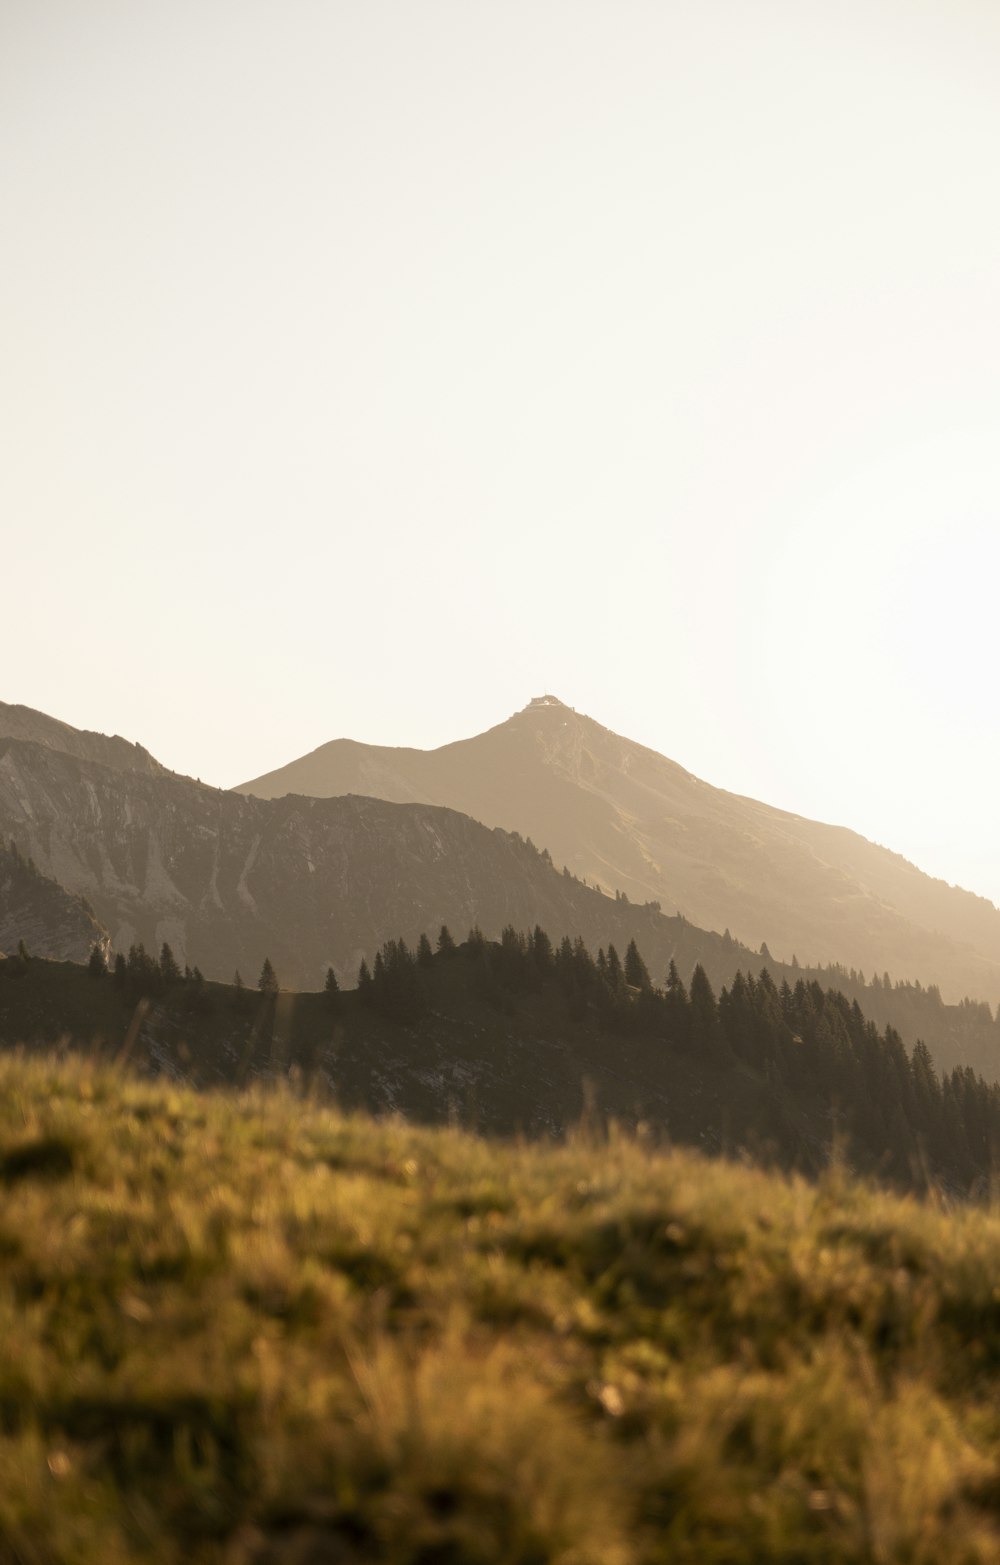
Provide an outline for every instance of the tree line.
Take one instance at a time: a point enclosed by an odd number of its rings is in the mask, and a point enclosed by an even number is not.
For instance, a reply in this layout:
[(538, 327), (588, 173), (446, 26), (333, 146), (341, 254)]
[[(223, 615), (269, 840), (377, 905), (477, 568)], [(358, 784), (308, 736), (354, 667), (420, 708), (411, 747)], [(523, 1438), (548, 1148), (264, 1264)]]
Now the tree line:
[(539, 926), (527, 934), (508, 926), (494, 943), (474, 927), (460, 947), (443, 926), (434, 950), (425, 934), (413, 950), (401, 939), (385, 943), (370, 966), (362, 960), (358, 982), (359, 1001), (397, 1022), (415, 1022), (430, 1006), (429, 969), (458, 958), (472, 966), (478, 997), (504, 1010), (529, 996), (557, 997), (567, 1022), (588, 1025), (608, 1034), (641, 1038), (663, 1046), (665, 1064), (674, 1053), (718, 1070), (749, 1071), (767, 1084), (782, 1109), (770, 1128), (780, 1138), (783, 1118), (792, 1135), (796, 1108), (820, 1109), (828, 1144), (837, 1143), (858, 1166), (877, 1168), (890, 1180), (910, 1186), (934, 1181), (964, 1190), (988, 1184), (1000, 1159), (1000, 1088), (964, 1066), (939, 1074), (927, 1045), (920, 1041), (908, 1052), (896, 1028), (880, 1029), (866, 1017), (858, 1001), (811, 978), (776, 984), (766, 966), (757, 974), (740, 972), (716, 994), (703, 966), (696, 965), (686, 985), (672, 960), (660, 983), (654, 982), (634, 939), (621, 957), (613, 944), (592, 955), (582, 940), (565, 937), (557, 946)]
[[(494, 942), (474, 926), (460, 946), (443, 925), (433, 946), (426, 933), (412, 947), (402, 938), (384, 942), (372, 961), (361, 960), (354, 1002), (400, 1025), (414, 1024), (426, 1015), (435, 996), (435, 978), (453, 962), (463, 963), (477, 1000), (510, 1015), (533, 997), (555, 1006), (568, 1028), (586, 1026), (603, 1034), (644, 1040), (662, 1050), (665, 1070), (672, 1056), (683, 1057), (717, 1071), (748, 1071), (766, 1084), (777, 1110), (767, 1126), (780, 1154), (802, 1135), (803, 1112), (819, 1113), (828, 1145), (837, 1142), (859, 1167), (878, 1170), (893, 1181), (911, 1186), (935, 1181), (960, 1190), (988, 1184), (1000, 1157), (1000, 1088), (965, 1066), (938, 1073), (928, 1046), (919, 1041), (909, 1052), (894, 1026), (879, 1027), (866, 1016), (858, 1000), (808, 977), (776, 983), (766, 965), (757, 974), (740, 972), (716, 993), (700, 962), (685, 985), (673, 960), (657, 983), (633, 939), (622, 957), (612, 943), (592, 955), (581, 937), (554, 942), (539, 926), (526, 933), (508, 925)], [(130, 994), (158, 996), (182, 987), (188, 1005), (208, 1009), (215, 1003), (198, 968), (180, 968), (166, 942), (156, 959), (139, 943), (115, 957), (112, 980)], [(265, 1002), (279, 993), (278, 975), (266, 957), (255, 987)], [(332, 966), (326, 975), (325, 996), (331, 1011), (340, 1011), (344, 998)], [(231, 990), (237, 1011), (253, 1002), (238, 972)], [(106, 975), (104, 953), (95, 945), (88, 968), (94, 978)]]

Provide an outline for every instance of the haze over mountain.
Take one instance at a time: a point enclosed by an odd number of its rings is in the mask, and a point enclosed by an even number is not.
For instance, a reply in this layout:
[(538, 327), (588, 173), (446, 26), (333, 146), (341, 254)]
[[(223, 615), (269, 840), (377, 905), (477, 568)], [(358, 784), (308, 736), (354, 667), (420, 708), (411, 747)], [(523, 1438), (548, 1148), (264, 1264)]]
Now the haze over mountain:
[[(359, 795), (324, 800), (294, 795), (265, 800), (218, 790), (168, 771), (151, 758), (138, 772), (92, 761), (36, 741), (2, 738), (3, 721), (12, 710), (19, 725), (56, 738), (65, 733), (72, 750), (109, 745), (112, 762), (135, 751), (126, 741), (82, 734), (22, 708), (0, 708), (0, 836), (17, 846), (7, 857), (16, 872), (0, 878), (0, 950), (14, 951), (22, 937), (35, 954), (83, 960), (93, 940), (123, 952), (138, 940), (155, 954), (166, 940), (180, 962), (198, 966), (210, 977), (229, 980), (237, 967), (252, 982), (266, 954), (276, 963), (284, 987), (316, 990), (332, 964), (343, 983), (353, 984), (362, 955), (371, 962), (384, 941), (401, 935), (410, 942), (446, 923), (459, 937), (475, 923), (493, 938), (508, 924), (582, 938), (590, 950), (635, 939), (657, 983), (673, 958), (685, 980), (700, 962), (717, 989), (737, 973), (759, 970), (765, 958), (731, 938), (660, 911), (658, 903), (615, 899), (554, 867), (547, 852), (501, 828), (492, 829), (448, 807), (386, 801)], [(988, 1003), (942, 1004), (938, 991), (915, 984), (864, 983), (855, 972), (784, 966), (769, 953), (766, 960), (776, 982), (813, 978), (842, 990), (880, 1026), (893, 1025), (911, 1047), (921, 1037), (943, 1067), (969, 1063), (991, 1080), (998, 1076), (998, 1034)]]
[[(494, 937), (509, 923), (583, 937), (592, 948), (636, 938), (660, 977), (672, 955), (686, 971), (702, 960), (716, 981), (758, 959), (729, 941), (647, 907), (616, 900), (557, 871), (545, 855), (516, 836), (444, 807), (391, 803), (370, 797), (257, 799), (227, 792), (169, 773), (127, 773), (26, 740), (0, 739), (0, 832), (69, 893), (86, 896), (119, 952), (138, 940), (154, 953), (167, 941), (179, 962), (200, 966), (209, 978), (231, 979), (235, 967), (252, 980), (268, 955), (288, 988), (318, 989), (330, 964), (346, 982), (353, 983), (362, 955), (371, 961), (383, 941), (401, 935), (410, 941), (444, 923), (462, 935), (474, 923)], [(69, 952), (36, 938), (36, 950), (53, 956)]]
[(339, 738), (273, 772), (240, 785), (238, 792), (268, 799), (292, 793), (326, 798), (355, 791), (392, 801), (445, 804), (487, 824), (521, 832), (549, 850), (556, 863), (603, 887), (680, 912), (701, 928), (730, 929), (736, 938), (755, 948), (765, 941), (775, 957), (812, 964), (832, 962), (934, 982), (954, 1001), (965, 995), (1000, 1000), (1000, 911), (988, 900), (930, 877), (898, 855), (843, 827), (827, 825), (715, 788), (658, 753), (622, 737), (547, 695), (483, 734), (430, 751), (369, 745)]

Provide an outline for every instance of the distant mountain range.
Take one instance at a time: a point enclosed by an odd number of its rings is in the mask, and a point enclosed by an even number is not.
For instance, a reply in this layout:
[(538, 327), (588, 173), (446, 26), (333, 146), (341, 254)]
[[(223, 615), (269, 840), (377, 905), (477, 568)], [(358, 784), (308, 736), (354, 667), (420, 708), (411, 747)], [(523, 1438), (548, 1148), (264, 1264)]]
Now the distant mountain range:
[[(118, 951), (140, 941), (153, 953), (168, 941), (179, 962), (200, 966), (208, 977), (230, 980), (236, 967), (252, 980), (268, 955), (288, 988), (319, 989), (331, 964), (346, 984), (354, 982), (362, 956), (371, 961), (383, 941), (401, 935), (410, 942), (446, 923), (460, 938), (476, 923), (492, 938), (507, 924), (583, 936), (590, 948), (637, 939), (659, 977), (672, 956), (687, 971), (700, 959), (718, 981), (759, 958), (730, 940), (644, 906), (614, 899), (555, 869), (545, 853), (515, 834), (491, 828), (448, 808), (419, 804), (398, 805), (359, 795), (323, 800), (295, 796), (267, 801), (222, 791), (162, 770), (126, 772), (31, 741), (0, 738), (0, 833), (38, 866), (50, 899), (53, 881), (76, 897), (85, 896)], [(36, 933), (37, 954), (69, 955), (62, 944), (49, 951)]]
[(611, 892), (621, 890), (634, 900), (655, 900), (703, 929), (725, 930), (755, 950), (765, 942), (775, 957), (811, 964), (836, 962), (871, 973), (884, 971), (937, 984), (954, 1001), (968, 994), (1000, 1002), (1000, 911), (990, 901), (930, 877), (898, 855), (845, 828), (822, 824), (710, 786), (657, 752), (619, 736), (547, 695), (481, 735), (430, 751), (374, 746), (338, 738), (286, 766), (241, 785), (237, 791), (264, 799), (296, 794), (323, 798), (357, 792), (391, 801), (445, 805), (490, 825), (518, 831), (549, 850), (555, 862)]
[[(121, 952), (140, 941), (154, 954), (167, 941), (179, 963), (199, 966), (208, 978), (229, 981), (237, 968), (253, 984), (266, 955), (289, 990), (317, 990), (331, 965), (344, 986), (353, 985), (362, 956), (371, 961), (384, 941), (401, 936), (411, 943), (446, 924), (460, 940), (474, 924), (495, 939), (506, 925), (582, 938), (592, 953), (614, 942), (621, 954), (634, 938), (658, 983), (672, 958), (686, 980), (700, 962), (716, 987), (767, 963), (777, 982), (813, 976), (846, 992), (879, 1026), (893, 1025), (910, 1046), (922, 1036), (942, 1064), (969, 1063), (994, 1080), (1000, 1037), (988, 1004), (944, 1005), (932, 984), (941, 970), (931, 959), (946, 940), (918, 929), (928, 960), (895, 970), (924, 980), (904, 987), (868, 983), (846, 967), (824, 972), (776, 960), (781, 948), (751, 950), (724, 927), (739, 927), (733, 911), (716, 921), (724, 934), (623, 892), (614, 897), (557, 866), (565, 860), (592, 865), (599, 842), (633, 865), (653, 827), (652, 780), (679, 774), (676, 793), (739, 819), (739, 807), (795, 825), (797, 819), (718, 793), (663, 760), (550, 701), (533, 706), (482, 738), (434, 752), (392, 751), (396, 791), (404, 791), (407, 767), (443, 788), (450, 768), (473, 779), (498, 810), (508, 796), (509, 818), (539, 796), (530, 836), (484, 823), (445, 805), (371, 797), (390, 788), (388, 762), (344, 740), (326, 749), (354, 757), (351, 781), (369, 792), (322, 797), (227, 792), (175, 774), (123, 739), (82, 733), (22, 707), (0, 706), (0, 842), (17, 847), (0, 858), (0, 950), (14, 950), (21, 937), (37, 955), (83, 960), (93, 940)], [(744, 854), (760, 871), (755, 896), (791, 927), (794, 915), (767, 880), (764, 825), (753, 838), (745, 831)], [(856, 852), (903, 863), (851, 834), (830, 832)], [(720, 833), (732, 876), (738, 838), (732, 820)], [(790, 848), (773, 881), (788, 881), (791, 863), (801, 864), (806, 888), (816, 884)], [(614, 801), (645, 789), (646, 818)], [(575, 745), (577, 773), (591, 783), (572, 782), (566, 755)], [(990, 971), (987, 958), (966, 952), (972, 972)], [(815, 923), (830, 910), (802, 895)], [(581, 822), (577, 854), (570, 853), (572, 819)], [(557, 863), (552, 863), (544, 833), (556, 831)], [(984, 997), (987, 983), (970, 980), (969, 991)], [(601, 753), (587, 761), (584, 740)]]

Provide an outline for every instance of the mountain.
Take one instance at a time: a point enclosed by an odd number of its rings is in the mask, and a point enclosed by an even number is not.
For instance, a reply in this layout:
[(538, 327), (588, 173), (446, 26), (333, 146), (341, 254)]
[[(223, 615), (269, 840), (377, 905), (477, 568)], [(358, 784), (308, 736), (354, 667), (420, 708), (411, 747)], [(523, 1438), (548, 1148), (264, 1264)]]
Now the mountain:
[(0, 740), (0, 831), (69, 892), (87, 897), (119, 951), (138, 940), (155, 952), (166, 940), (180, 962), (200, 966), (209, 977), (230, 978), (237, 967), (252, 979), (267, 954), (284, 982), (298, 988), (318, 987), (329, 965), (352, 982), (362, 956), (371, 960), (384, 940), (401, 934), (411, 942), (446, 923), (462, 936), (473, 923), (494, 936), (508, 923), (582, 936), (592, 947), (638, 939), (659, 973), (671, 956), (687, 967), (702, 959), (714, 970), (731, 969), (739, 948), (649, 907), (632, 907), (556, 871), (546, 856), (520, 838), (439, 806), (393, 804), (367, 797), (258, 799), (216, 789), (169, 773), (124, 772), (30, 741)]
[(0, 702), (0, 740), (7, 738), (29, 741), (82, 760), (91, 761), (118, 771), (155, 776), (172, 775), (142, 746), (116, 735), (111, 737), (95, 732), (75, 729), (70, 725), (26, 706)]
[(337, 739), (294, 762), (240, 786), (237, 792), (267, 799), (292, 793), (327, 798), (355, 791), (398, 802), (445, 804), (487, 824), (518, 831), (549, 850), (555, 861), (595, 884), (680, 912), (702, 929), (725, 929), (754, 949), (765, 943), (774, 956), (922, 978), (956, 1001), (966, 994), (1000, 1001), (1000, 911), (989, 901), (924, 874), (907, 860), (845, 828), (825, 825), (713, 787), (654, 751), (615, 734), (551, 696), (544, 696), (488, 732), (429, 751), (368, 745)]
[[(615, 899), (554, 868), (547, 855), (517, 835), (490, 828), (443, 806), (396, 804), (357, 795), (320, 800), (292, 795), (269, 800), (222, 791), (169, 772), (125, 772), (32, 741), (0, 740), (0, 832), (73, 898), (84, 896), (118, 952), (139, 941), (155, 954), (166, 941), (181, 964), (198, 965), (209, 978), (230, 979), (237, 968), (251, 983), (269, 955), (283, 984), (296, 989), (319, 988), (331, 964), (342, 981), (353, 984), (362, 955), (370, 962), (384, 941), (402, 935), (410, 944), (446, 923), (460, 939), (474, 923), (495, 938), (507, 924), (582, 938), (592, 952), (613, 942), (622, 955), (633, 938), (659, 982), (672, 958), (686, 980), (699, 962), (717, 988), (739, 971), (758, 971), (764, 958), (732, 939), (622, 897)], [(934, 988), (864, 983), (856, 972), (796, 969), (767, 959), (776, 982), (812, 977), (841, 989), (881, 1026), (893, 1025), (910, 1046), (923, 1037), (942, 1068), (964, 1063), (996, 1080), (1000, 1037), (988, 1003), (945, 1006)], [(26, 914), (24, 929), (10, 916), (4, 925), (7, 950), (21, 938), (39, 954), (80, 956), (91, 938), (90, 923), (77, 928), (74, 948), (46, 942)]]
[(67, 892), (55, 881), (41, 874), (33, 862), (22, 857), (15, 847), (0, 839), (0, 953), (16, 951), (22, 940), (31, 954), (84, 963), (95, 944), (107, 950), (109, 937), (84, 900)]

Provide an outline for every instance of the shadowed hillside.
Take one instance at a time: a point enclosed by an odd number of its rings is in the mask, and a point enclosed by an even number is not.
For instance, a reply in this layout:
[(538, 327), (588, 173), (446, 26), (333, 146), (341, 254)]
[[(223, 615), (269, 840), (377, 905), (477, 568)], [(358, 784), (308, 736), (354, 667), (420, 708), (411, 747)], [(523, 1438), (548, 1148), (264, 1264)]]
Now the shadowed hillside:
[(107, 934), (84, 899), (68, 893), (54, 881), (42, 875), (32, 861), (26, 859), (0, 836), (0, 953), (16, 951), (22, 943), (31, 951), (42, 956), (79, 962), (85, 962), (95, 944), (107, 949)]
[(1000, 912), (989, 901), (931, 878), (899, 856), (846, 829), (824, 825), (712, 787), (659, 754), (619, 736), (548, 696), (485, 733), (429, 752), (336, 740), (274, 772), (243, 785), (239, 791), (266, 798), (295, 793), (326, 797), (357, 791), (396, 801), (420, 801), (447, 805), (486, 823), (525, 833), (576, 873), (613, 891), (620, 888), (635, 900), (659, 900), (667, 911), (682, 911), (696, 926), (726, 929), (754, 949), (764, 941), (777, 958), (815, 965), (835, 962), (871, 971), (886, 971), (938, 984), (948, 999), (968, 995), (1000, 1002)]

